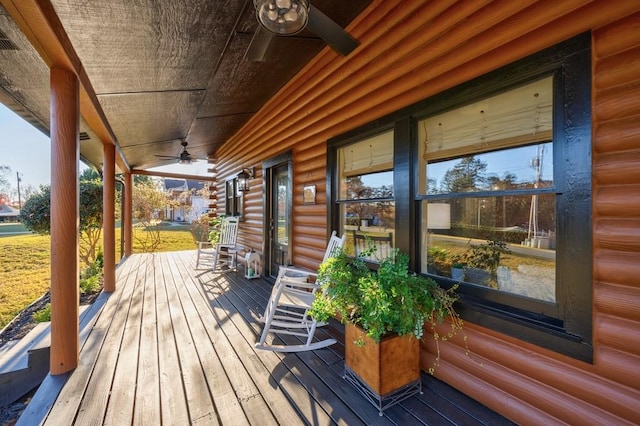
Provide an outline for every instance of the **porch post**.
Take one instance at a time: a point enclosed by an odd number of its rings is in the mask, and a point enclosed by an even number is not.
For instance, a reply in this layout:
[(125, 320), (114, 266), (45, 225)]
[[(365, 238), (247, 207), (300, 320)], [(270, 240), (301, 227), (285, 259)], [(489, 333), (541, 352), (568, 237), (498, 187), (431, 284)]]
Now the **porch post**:
[(116, 288), (115, 284), (115, 178), (115, 146), (106, 142), (103, 146), (103, 248), (104, 256), (103, 287), (104, 291), (108, 293), (114, 292)]
[(130, 172), (124, 172), (124, 202), (123, 221), (125, 228), (124, 227), (125, 249), (125, 256), (127, 257), (132, 254), (132, 227), (133, 223), (132, 212), (132, 188), (133, 180)]
[(79, 327), (78, 323), (79, 303), (79, 177), (79, 81), (74, 73), (64, 69), (52, 68), (50, 72), (51, 88), (50, 112), (51, 166), (51, 333), (50, 370), (53, 375), (63, 374), (76, 368), (78, 364), (79, 342)]

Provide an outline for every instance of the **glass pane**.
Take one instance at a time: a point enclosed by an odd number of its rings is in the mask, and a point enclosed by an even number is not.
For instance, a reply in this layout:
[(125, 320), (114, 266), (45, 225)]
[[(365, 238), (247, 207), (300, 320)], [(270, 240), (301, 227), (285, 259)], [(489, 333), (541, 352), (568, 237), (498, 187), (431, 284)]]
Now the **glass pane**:
[(530, 196), (506, 196), (463, 198), (436, 202), (422, 202), (422, 271), (470, 283), (549, 302), (555, 302), (556, 205), (554, 194), (541, 194)]
[(359, 255), (369, 247), (373, 246), (372, 253), (366, 259), (373, 262), (378, 262), (390, 255), (391, 250), (394, 246), (395, 232), (395, 204), (392, 200), (383, 202), (357, 202), (341, 204), (340, 208), (341, 216), (341, 229), (348, 236), (344, 247), (347, 253), (353, 256)]
[(524, 189), (549, 187), (553, 185), (553, 147), (552, 142), (540, 144), (514, 148), (463, 157), (452, 160), (430, 163), (426, 167), (427, 183), (427, 194), (433, 194)]
[(389, 131), (337, 149), (337, 161), (339, 189), (338, 200), (347, 200), (381, 198), (393, 198), (393, 131)]
[(393, 198), (393, 171), (381, 172), (347, 177), (341, 181), (340, 190), (340, 200), (354, 200), (363, 199), (386, 198)]
[(276, 228), (275, 243), (283, 246), (288, 246), (289, 224), (287, 214), (289, 208), (288, 203), (289, 196), (288, 173), (286, 169), (282, 171), (278, 171), (276, 178), (276, 186), (277, 190), (276, 199), (276, 213), (275, 218), (277, 222)]

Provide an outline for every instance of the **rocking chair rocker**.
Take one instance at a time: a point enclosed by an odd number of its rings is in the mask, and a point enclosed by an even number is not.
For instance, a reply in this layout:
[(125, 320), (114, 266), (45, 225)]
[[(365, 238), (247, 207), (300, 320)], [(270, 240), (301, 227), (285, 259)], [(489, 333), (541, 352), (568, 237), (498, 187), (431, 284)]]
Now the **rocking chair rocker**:
[[(315, 298), (315, 293), (321, 289), (321, 283), (309, 281), (316, 278), (318, 273), (290, 266), (281, 266), (264, 314), (259, 320), (265, 324), (259, 341), (255, 347), (259, 349), (281, 352), (295, 352), (319, 349), (337, 343), (335, 339), (329, 338), (313, 342), (316, 327), (326, 324), (319, 323), (307, 314)], [(306, 343), (296, 345), (287, 345), (267, 344), (266, 340), (269, 333), (292, 335), (302, 337)], [(337, 237), (335, 230), (331, 236), (322, 262), (333, 256), (336, 250), (344, 245), (346, 236)]]

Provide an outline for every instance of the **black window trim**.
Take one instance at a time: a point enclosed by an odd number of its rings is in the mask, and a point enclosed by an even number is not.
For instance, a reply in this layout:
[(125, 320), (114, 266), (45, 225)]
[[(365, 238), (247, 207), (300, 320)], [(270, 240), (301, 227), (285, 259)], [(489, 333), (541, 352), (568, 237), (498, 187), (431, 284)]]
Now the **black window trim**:
[[(419, 270), (420, 249), (420, 203), (431, 196), (418, 193), (419, 171), (417, 131), (418, 120), (497, 94), (549, 75), (554, 75), (554, 186), (542, 191), (556, 194), (558, 243), (557, 252), (557, 279), (563, 286), (557, 291), (557, 303), (543, 302), (515, 295), (505, 295), (473, 285), (462, 285), (459, 290), (461, 298), (458, 308), (464, 320), (586, 362), (593, 362), (592, 307), (591, 152), (591, 34), (587, 32), (424, 100), (328, 141), (327, 148), (327, 202), (328, 222), (334, 230), (340, 223), (336, 190), (337, 186), (336, 153), (338, 148), (394, 127), (394, 196), (396, 207), (396, 247), (410, 254), (412, 270)], [(455, 285), (451, 279), (433, 276), (444, 287)], [(474, 196), (495, 195), (494, 191), (474, 192)], [(525, 195), (527, 190), (513, 190), (513, 195)], [(564, 163), (565, 173), (560, 173), (556, 166)], [(540, 315), (542, 306), (545, 312), (558, 312), (551, 315)], [(581, 151), (588, 144), (588, 155)]]
[[(243, 215), (244, 201), (244, 196), (243, 192), (238, 190), (237, 177), (234, 176), (225, 180), (225, 216), (234, 216), (242, 219)], [(232, 200), (230, 203), (229, 190), (230, 184), (232, 188)]]

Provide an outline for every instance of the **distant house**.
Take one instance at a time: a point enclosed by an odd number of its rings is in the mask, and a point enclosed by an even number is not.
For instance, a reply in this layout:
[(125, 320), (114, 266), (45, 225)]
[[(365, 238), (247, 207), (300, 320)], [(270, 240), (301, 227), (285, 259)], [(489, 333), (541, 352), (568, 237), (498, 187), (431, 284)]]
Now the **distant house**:
[(163, 187), (171, 199), (179, 202), (178, 206), (172, 207), (168, 207), (165, 212), (165, 217), (171, 221), (180, 222), (186, 222), (190, 223), (199, 216), (208, 211), (207, 200), (200, 194), (205, 185), (203, 181), (190, 180), (186, 179), (177, 179), (165, 178), (163, 181)]
[(13, 222), (17, 221), (20, 214), (20, 210), (7, 205), (0, 205), (0, 222)]

